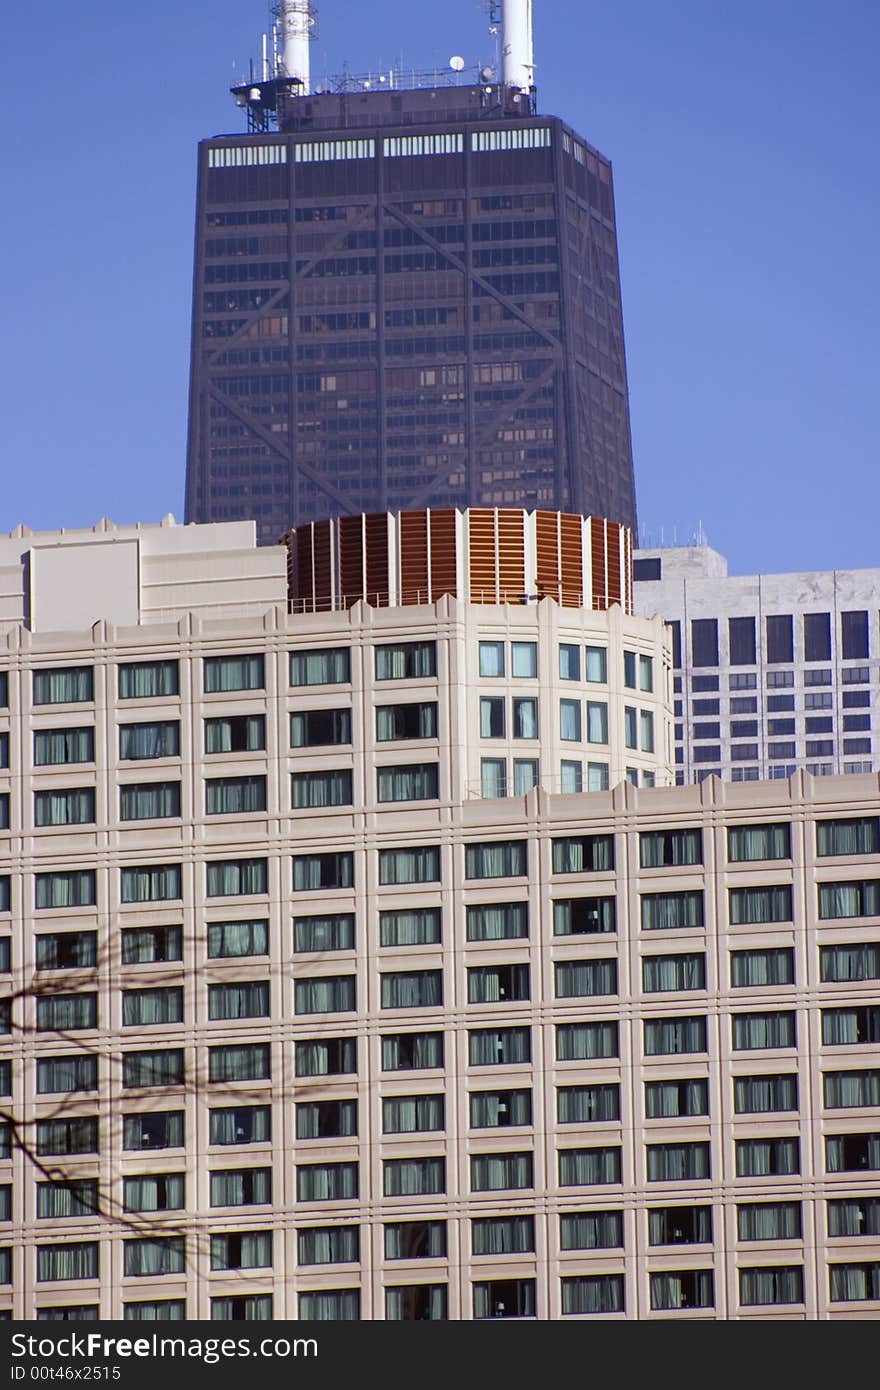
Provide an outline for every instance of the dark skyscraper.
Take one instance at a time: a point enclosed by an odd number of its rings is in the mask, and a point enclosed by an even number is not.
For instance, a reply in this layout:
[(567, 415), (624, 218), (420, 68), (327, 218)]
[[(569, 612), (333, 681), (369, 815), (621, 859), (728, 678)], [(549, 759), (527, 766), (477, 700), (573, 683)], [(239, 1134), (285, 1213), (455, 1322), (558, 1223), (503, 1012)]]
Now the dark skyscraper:
[(289, 526), (332, 515), (436, 506), (506, 505), (600, 514), (635, 527), (635, 504), (611, 165), (557, 117), (536, 114), (533, 90), (487, 76), (482, 85), (428, 85), (370, 90), (349, 80), (346, 90), (309, 94), (283, 75), (236, 90), (248, 110), (250, 133), (209, 139), (200, 144), (186, 510), (190, 522), (256, 517), (262, 542), (275, 541)]

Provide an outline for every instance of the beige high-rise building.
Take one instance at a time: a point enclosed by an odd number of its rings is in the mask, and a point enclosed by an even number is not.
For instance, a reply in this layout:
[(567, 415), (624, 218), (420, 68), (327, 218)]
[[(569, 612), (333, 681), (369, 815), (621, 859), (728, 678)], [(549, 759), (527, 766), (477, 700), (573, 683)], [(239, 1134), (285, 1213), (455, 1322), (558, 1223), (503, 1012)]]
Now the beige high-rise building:
[(0, 959), (10, 999), (1, 1040), (0, 1307), (20, 1318), (838, 1318), (880, 1314), (880, 799), (877, 775), (671, 787), (671, 648), (662, 622), (631, 616), (630, 538), (617, 526), (553, 514), (471, 511), (354, 519), (297, 532), (286, 547), (256, 548), (250, 522), (13, 535), (0, 539)]

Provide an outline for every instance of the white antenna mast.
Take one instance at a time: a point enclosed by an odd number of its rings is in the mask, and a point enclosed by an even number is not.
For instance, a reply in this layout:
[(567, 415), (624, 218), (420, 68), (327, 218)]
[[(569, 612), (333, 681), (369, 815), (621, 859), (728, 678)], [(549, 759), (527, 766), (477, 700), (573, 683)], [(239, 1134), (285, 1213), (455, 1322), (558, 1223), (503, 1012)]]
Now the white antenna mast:
[(502, 80), (504, 84), (529, 93), (534, 87), (534, 61), (532, 27), (532, 0), (501, 0), (501, 34)]
[(282, 60), (283, 75), (289, 79), (298, 81), (300, 94), (307, 94), (310, 89), (309, 41), (314, 19), (310, 0), (280, 0), (280, 17), (283, 43)]

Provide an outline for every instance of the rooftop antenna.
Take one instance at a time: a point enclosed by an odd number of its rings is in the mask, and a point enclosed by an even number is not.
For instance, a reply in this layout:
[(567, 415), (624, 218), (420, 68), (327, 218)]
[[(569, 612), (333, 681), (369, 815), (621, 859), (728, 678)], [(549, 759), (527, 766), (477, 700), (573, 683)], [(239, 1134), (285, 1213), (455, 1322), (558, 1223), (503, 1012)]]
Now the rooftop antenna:
[(532, 22), (532, 0), (500, 0), (501, 18), (501, 48), (502, 80), (504, 84), (526, 93), (534, 92), (534, 64)]
[(314, 21), (314, 15), (310, 0), (280, 0), (279, 10), (282, 44), (280, 75), (298, 83), (300, 94), (308, 94), (310, 87), (309, 41)]

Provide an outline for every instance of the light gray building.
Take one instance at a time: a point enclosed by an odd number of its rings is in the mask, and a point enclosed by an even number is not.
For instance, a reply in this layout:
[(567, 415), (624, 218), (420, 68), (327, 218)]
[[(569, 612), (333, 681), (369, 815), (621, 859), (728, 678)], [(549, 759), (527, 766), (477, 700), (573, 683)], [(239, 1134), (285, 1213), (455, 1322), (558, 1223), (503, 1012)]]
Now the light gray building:
[(638, 614), (662, 616), (671, 626), (673, 642), (676, 782), (700, 781), (713, 774), (735, 782), (786, 777), (801, 767), (816, 776), (870, 772), (878, 766), (871, 726), (880, 691), (880, 569), (728, 576), (726, 559), (706, 546), (637, 550), (634, 560), (634, 604)]

